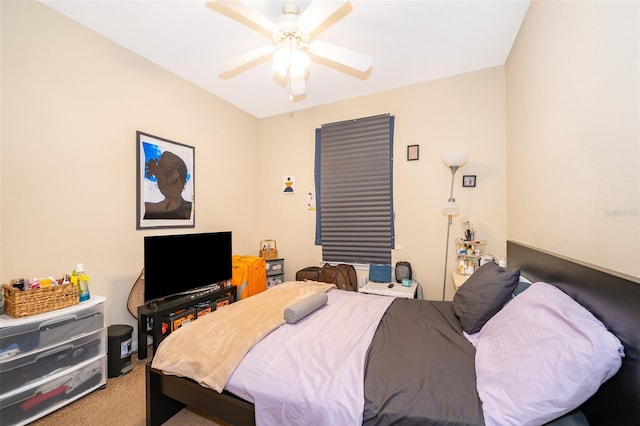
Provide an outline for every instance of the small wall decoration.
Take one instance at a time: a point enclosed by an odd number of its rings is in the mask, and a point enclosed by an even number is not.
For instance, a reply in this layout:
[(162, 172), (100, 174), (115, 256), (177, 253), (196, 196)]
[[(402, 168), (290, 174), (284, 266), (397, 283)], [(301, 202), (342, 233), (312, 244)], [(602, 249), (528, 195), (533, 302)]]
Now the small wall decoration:
[(310, 210), (315, 211), (316, 209), (316, 205), (315, 196), (313, 192), (308, 192), (307, 197), (307, 209)]
[(408, 145), (407, 148), (407, 161), (412, 161), (419, 160), (419, 145)]
[(136, 203), (137, 219), (137, 229), (176, 227), (195, 227), (194, 173), (195, 157), (195, 148), (179, 143), (138, 131), (136, 135), (137, 153), (137, 195)]
[(291, 176), (286, 176), (284, 177), (283, 178), (283, 194), (293, 194), (295, 191), (295, 177)]
[(476, 185), (476, 175), (463, 175), (463, 187), (475, 187)]

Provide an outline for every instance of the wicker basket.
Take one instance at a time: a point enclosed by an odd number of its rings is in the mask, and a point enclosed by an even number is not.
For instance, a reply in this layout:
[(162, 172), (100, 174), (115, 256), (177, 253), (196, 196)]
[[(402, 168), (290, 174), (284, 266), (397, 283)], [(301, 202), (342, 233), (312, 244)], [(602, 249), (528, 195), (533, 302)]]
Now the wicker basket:
[(22, 291), (3, 283), (4, 303), (4, 311), (7, 315), (18, 318), (42, 313), (74, 305), (79, 303), (78, 287), (72, 284), (57, 285), (44, 288)]
[(262, 240), (260, 243), (259, 252), (259, 256), (269, 260), (278, 258), (278, 252), (276, 242), (275, 240)]

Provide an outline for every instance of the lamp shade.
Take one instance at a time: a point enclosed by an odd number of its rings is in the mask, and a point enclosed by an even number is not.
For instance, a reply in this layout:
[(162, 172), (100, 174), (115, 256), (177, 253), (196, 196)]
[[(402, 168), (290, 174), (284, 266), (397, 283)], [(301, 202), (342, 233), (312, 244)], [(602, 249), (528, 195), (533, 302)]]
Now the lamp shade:
[(299, 48), (291, 39), (283, 41), (282, 45), (275, 50), (273, 56), (273, 70), (283, 77), (285, 77), (289, 74), (295, 75), (304, 74), (309, 67), (311, 60), (310, 56)]
[(443, 209), (442, 214), (446, 216), (456, 216), (459, 214), (459, 210), (455, 202), (456, 201), (449, 201)]
[(286, 77), (288, 73), (291, 54), (289, 47), (279, 47), (274, 51), (273, 56), (273, 62), (272, 69), (276, 72), (282, 77)]
[(468, 160), (470, 154), (463, 152), (450, 152), (442, 155), (442, 159), (445, 164), (449, 167), (460, 167), (464, 165)]

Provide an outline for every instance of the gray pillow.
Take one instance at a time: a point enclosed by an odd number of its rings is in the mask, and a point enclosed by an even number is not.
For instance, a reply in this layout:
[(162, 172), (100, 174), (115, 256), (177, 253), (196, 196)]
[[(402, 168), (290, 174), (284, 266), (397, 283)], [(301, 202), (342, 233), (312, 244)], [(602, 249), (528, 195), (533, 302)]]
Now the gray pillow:
[(520, 269), (512, 270), (507, 270), (490, 261), (478, 268), (475, 273), (470, 276), (454, 295), (453, 302), (454, 311), (459, 320), (463, 330), (470, 334), (478, 332), (489, 319), (503, 307), (506, 302), (510, 300), (511, 296), (519, 281)]
[(284, 312), (284, 318), (287, 323), (295, 323), (326, 304), (328, 299), (327, 293), (323, 291), (320, 291), (309, 296), (287, 307)]

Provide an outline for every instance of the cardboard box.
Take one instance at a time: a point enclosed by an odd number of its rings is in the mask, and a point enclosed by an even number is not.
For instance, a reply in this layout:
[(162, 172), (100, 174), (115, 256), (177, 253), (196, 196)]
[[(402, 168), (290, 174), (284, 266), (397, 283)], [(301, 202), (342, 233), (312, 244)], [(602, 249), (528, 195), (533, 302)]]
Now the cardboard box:
[(187, 308), (163, 316), (162, 321), (161, 328), (161, 332), (162, 336), (168, 335), (172, 332), (196, 319), (196, 312), (195, 308)]

